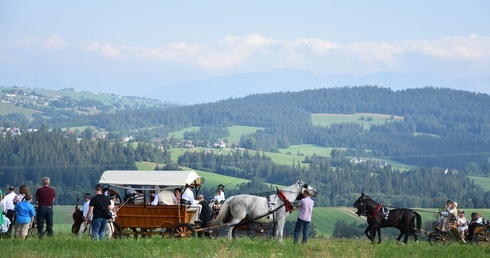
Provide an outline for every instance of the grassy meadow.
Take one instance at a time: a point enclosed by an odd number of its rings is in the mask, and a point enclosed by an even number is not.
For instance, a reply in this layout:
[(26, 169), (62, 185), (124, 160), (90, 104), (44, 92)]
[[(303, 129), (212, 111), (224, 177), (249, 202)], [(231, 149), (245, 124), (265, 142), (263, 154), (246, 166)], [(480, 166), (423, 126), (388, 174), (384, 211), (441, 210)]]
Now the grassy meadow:
[(24, 241), (16, 239), (0, 239), (1, 251), (2, 256), (14, 254), (19, 257), (187, 257), (224, 257), (228, 258), (251, 257), (359, 257), (455, 257), (488, 257), (490, 253), (490, 247), (479, 247), (473, 244), (464, 244), (453, 243), (446, 246), (436, 245), (432, 246), (426, 241), (422, 240), (417, 244), (410, 239), (407, 245), (398, 244), (395, 240), (386, 240), (381, 244), (372, 244), (366, 239), (310, 239), (306, 245), (294, 245), (291, 238), (286, 238), (282, 244), (273, 239), (253, 240), (246, 238), (237, 239), (230, 241), (223, 237), (216, 239), (199, 238), (177, 239), (171, 239), (158, 237), (131, 239), (123, 239), (93, 242), (87, 237), (79, 240), (76, 236), (65, 234), (57, 234), (52, 238), (46, 238), (42, 240), (35, 238), (29, 238)]
[[(369, 129), (371, 125), (377, 125), (384, 124), (388, 122), (393, 121), (391, 118), (392, 116), (388, 114), (366, 113), (344, 114), (325, 114), (312, 114), (311, 116), (313, 125), (318, 125), (327, 127), (333, 124), (340, 123), (352, 123), (350, 122), (360, 123), (365, 130)], [(393, 116), (393, 120), (403, 120), (403, 117), (399, 116)], [(369, 121), (366, 119), (370, 118), (373, 120)], [(364, 117), (364, 120), (361, 119)]]
[(483, 177), (469, 176), (470, 180), (474, 180), (475, 183), (484, 189), (484, 191), (490, 191), (490, 178), (486, 177)]

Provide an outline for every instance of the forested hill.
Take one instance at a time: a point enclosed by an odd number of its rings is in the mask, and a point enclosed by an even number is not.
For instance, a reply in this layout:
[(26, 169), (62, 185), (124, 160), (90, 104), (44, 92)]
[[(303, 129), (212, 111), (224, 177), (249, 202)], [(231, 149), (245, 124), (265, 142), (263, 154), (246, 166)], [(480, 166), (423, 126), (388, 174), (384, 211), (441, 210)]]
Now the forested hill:
[[(102, 171), (112, 169), (135, 169), (135, 161), (146, 161), (160, 164), (162, 168), (173, 170), (183, 166), (253, 180), (249, 185), (241, 185), (237, 193), (257, 190), (260, 181), (286, 185), (300, 176), (321, 191), (316, 200), (320, 206), (350, 205), (362, 191), (383, 199), (384, 203), (402, 207), (432, 207), (432, 197), (457, 199), (465, 207), (488, 207), (490, 191), (485, 192), (467, 178), (467, 174), (490, 176), (489, 149), (489, 121), (490, 99), (488, 95), (445, 89), (428, 88), (397, 91), (378, 87), (366, 86), (323, 89), (252, 95), (244, 98), (223, 100), (215, 103), (166, 108), (142, 108), (111, 113), (106, 111), (96, 115), (67, 114), (46, 117), (36, 116), (35, 123), (45, 124), (36, 132), (28, 132), (15, 136), (8, 134), (0, 138), (0, 183), (18, 185), (25, 183), (33, 189), (46, 174), (52, 177), (60, 194), (59, 204), (70, 203), (97, 182)], [(192, 126), (201, 127), (193, 135), (197, 140), (193, 143), (208, 147), (209, 143), (229, 136), (226, 127), (234, 125), (255, 126), (263, 129), (242, 137), (238, 145), (247, 151), (233, 150), (226, 156), (207, 151), (186, 153), (178, 158), (178, 165), (171, 158), (171, 149), (177, 146), (173, 138), (164, 139), (172, 132)], [(291, 165), (276, 164), (267, 156), (249, 150), (277, 151), (293, 144), (306, 143), (333, 148), (332, 157), (310, 156)], [(366, 129), (358, 122), (335, 124), (327, 126), (314, 125), (311, 118), (314, 113), (352, 114), (357, 112), (391, 114), (393, 119)], [(350, 161), (351, 157), (384, 158), (422, 166), (402, 173), (388, 166), (379, 166), (374, 162), (356, 164)], [(68, 124), (107, 130), (109, 137), (96, 137), (93, 129), (88, 128), (76, 136), (70, 131), (60, 130)], [(137, 147), (132, 142), (124, 143), (120, 136), (132, 134)]]
[[(320, 89), (297, 92), (286, 92), (251, 95), (243, 98), (223, 100), (213, 103), (163, 109), (141, 109), (88, 116), (69, 117), (52, 119), (53, 124), (61, 127), (65, 124), (92, 125), (113, 132), (125, 133), (135, 129), (148, 128), (141, 137), (159, 137), (173, 131), (191, 126), (224, 127), (234, 125), (245, 125), (266, 128), (243, 138), (240, 144), (244, 148), (269, 151), (279, 148), (286, 148), (292, 144), (301, 144), (308, 143), (326, 147), (349, 148), (352, 155), (380, 157), (391, 159), (407, 164), (455, 168), (462, 169), (471, 161), (483, 167), (489, 154), (490, 126), (490, 95), (442, 88), (427, 88), (393, 91), (387, 88), (364, 86)], [(311, 113), (353, 114), (358, 113), (378, 113), (404, 117), (402, 121), (397, 120), (365, 130), (360, 123), (336, 124), (326, 127), (312, 125)]]

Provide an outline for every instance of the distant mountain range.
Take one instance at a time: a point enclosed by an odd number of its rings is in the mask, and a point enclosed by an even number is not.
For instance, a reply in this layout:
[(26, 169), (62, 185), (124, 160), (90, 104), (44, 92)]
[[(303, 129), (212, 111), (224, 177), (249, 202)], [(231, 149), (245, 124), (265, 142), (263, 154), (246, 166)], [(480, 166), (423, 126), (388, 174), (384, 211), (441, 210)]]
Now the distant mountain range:
[(360, 77), (348, 74), (344, 75), (319, 76), (307, 71), (298, 71), (287, 68), (282, 68), (266, 72), (246, 73), (227, 76), (217, 77), (205, 80), (184, 82), (166, 85), (155, 89), (144, 96), (150, 98), (188, 104), (207, 103), (225, 99), (242, 97), (253, 94), (262, 93), (294, 91), (299, 91), (307, 89), (352, 86), (374, 85), (391, 88), (393, 90), (398, 90), (410, 88), (422, 88), (426, 86), (457, 89), (475, 92), (490, 93), (490, 77), (468, 78), (443, 78), (429, 74), (421, 74), (413, 75), (389, 73), (385, 72)]

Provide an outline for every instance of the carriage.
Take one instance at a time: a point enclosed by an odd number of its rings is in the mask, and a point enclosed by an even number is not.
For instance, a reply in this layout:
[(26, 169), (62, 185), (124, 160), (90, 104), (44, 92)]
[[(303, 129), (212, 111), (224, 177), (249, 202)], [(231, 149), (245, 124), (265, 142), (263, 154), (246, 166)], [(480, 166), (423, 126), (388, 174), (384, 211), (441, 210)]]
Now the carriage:
[[(458, 242), (463, 240), (458, 230), (457, 220), (449, 220), (446, 228), (450, 228), (448, 231), (444, 231), (437, 227), (437, 219), (432, 224), (433, 231), (427, 233), (429, 241), (431, 245), (447, 245), (454, 241), (458, 241)], [(483, 225), (475, 227), (473, 234), (473, 239), (471, 243), (475, 242), (479, 246), (490, 246), (490, 222), (486, 221)]]
[[(124, 198), (117, 194), (116, 205), (117, 215), (113, 223), (113, 238), (130, 237), (149, 237), (156, 235), (173, 238), (194, 237), (198, 232), (210, 237), (217, 237), (220, 229), (227, 228), (229, 238), (247, 235), (252, 238), (272, 235), (272, 230), (281, 242), (285, 219), (292, 209), (290, 200), (295, 200), (305, 190), (310, 191), (314, 197), (317, 191), (301, 180), (294, 184), (266, 197), (247, 195), (232, 196), (226, 200), (221, 209), (216, 209), (217, 213), (211, 226), (201, 227), (198, 221), (198, 207), (183, 203), (173, 204), (171, 190), (188, 185), (193, 185), (197, 195), (203, 182), (203, 178), (193, 171), (105, 171), (98, 183), (108, 186), (107, 191), (113, 193), (118, 193), (114, 190), (125, 191)], [(144, 201), (140, 204), (134, 204), (130, 202), (131, 198), (127, 190), (139, 190), (146, 192), (158, 189), (159, 205), (150, 205), (146, 194), (144, 194)], [(247, 206), (236, 215), (236, 207), (243, 209), (243, 205), (236, 206), (235, 202), (244, 198), (253, 202), (254, 206)], [(267, 204), (270, 198), (278, 201), (273, 204)]]
[[(113, 223), (114, 227), (114, 232), (113, 237), (117, 238), (122, 237), (131, 237), (159, 235), (173, 238), (176, 237), (186, 237), (195, 236), (200, 226), (196, 224), (198, 208), (185, 204), (175, 204), (172, 200), (172, 191), (174, 188), (181, 187), (187, 184), (195, 186), (198, 192), (204, 179), (193, 171), (114, 171), (105, 171), (102, 175), (99, 183), (108, 186), (111, 191), (117, 189), (125, 192), (127, 197), (123, 199), (119, 196), (116, 202), (117, 209), (117, 215)], [(153, 206), (149, 204), (149, 198), (147, 194), (143, 194), (144, 200), (142, 204), (134, 204), (130, 202), (131, 196), (128, 194), (129, 190), (140, 190), (144, 193), (158, 188), (159, 205)]]

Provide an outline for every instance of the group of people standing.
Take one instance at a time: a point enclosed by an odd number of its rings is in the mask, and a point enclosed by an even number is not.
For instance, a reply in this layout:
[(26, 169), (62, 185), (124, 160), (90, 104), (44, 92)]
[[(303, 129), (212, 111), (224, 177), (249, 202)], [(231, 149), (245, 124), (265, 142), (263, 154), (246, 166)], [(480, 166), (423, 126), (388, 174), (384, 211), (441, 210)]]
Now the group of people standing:
[[(54, 188), (50, 187), (50, 177), (42, 177), (42, 186), (36, 190), (35, 197), (38, 203), (37, 212), (31, 203), (33, 196), (26, 185), (19, 186), (19, 194), (15, 194), (15, 187), (11, 186), (9, 188), (9, 193), (5, 195), (1, 202), (2, 210), (2, 215), (3, 225), (7, 222), (14, 223), (15, 227), (15, 238), (25, 239), (27, 236), (34, 223), (34, 217), (36, 217), (37, 229), (39, 238), (43, 237), (46, 232), (49, 237), (53, 237), (53, 211), (52, 209), (56, 195), (56, 192)], [(44, 223), (46, 223), (46, 231), (44, 231)]]

